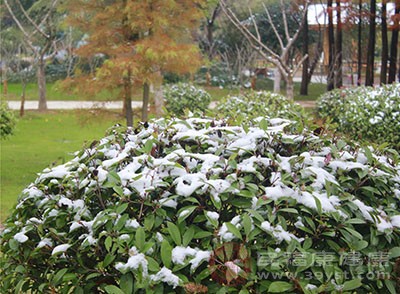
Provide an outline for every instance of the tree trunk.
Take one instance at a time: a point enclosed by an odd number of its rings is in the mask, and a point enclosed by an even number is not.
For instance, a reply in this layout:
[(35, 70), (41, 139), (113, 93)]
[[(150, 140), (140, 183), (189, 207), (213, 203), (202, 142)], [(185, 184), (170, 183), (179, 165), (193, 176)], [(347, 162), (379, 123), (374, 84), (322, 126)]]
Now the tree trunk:
[(273, 92), (278, 93), (280, 93), (281, 89), (280, 87), (282, 78), (280, 70), (277, 67), (274, 71), (274, 81)]
[(381, 23), (382, 45), (381, 66), (380, 83), (382, 84), (386, 84), (387, 82), (387, 75), (388, 53), (388, 45), (387, 24), (387, 0), (382, 0), (382, 10)]
[[(304, 95), (304, 96), (308, 95), (308, 86), (310, 79), (308, 78), (309, 68), (309, 58), (307, 58), (303, 61), (302, 70), (302, 78), (301, 82), (300, 95)], [(303, 46), (302, 50), (303, 52), (303, 56), (308, 55), (309, 51), (308, 49), (309, 45), (309, 36), (308, 29), (309, 31), (308, 24), (308, 14), (306, 11), (304, 19), (303, 32)]]
[(127, 75), (124, 79), (124, 99), (125, 113), (126, 123), (128, 127), (132, 127), (133, 125), (133, 120), (132, 101), (132, 87), (131, 74), (131, 70), (129, 67)]
[[(391, 42), (390, 57), (389, 74), (388, 79), (388, 83), (394, 83), (396, 80), (396, 73), (397, 59), (397, 55), (399, 28), (400, 24), (398, 18), (395, 18), (394, 21), (395, 22), (393, 27), (392, 34)], [(398, 16), (400, 13), (400, 0), (396, 0), (396, 5), (395, 12)]]
[(145, 122), (148, 120), (148, 109), (150, 89), (149, 85), (146, 81), (143, 85), (143, 98), (142, 115), (142, 121)]
[(357, 51), (358, 49), (357, 56), (357, 86), (361, 86), (362, 72), (362, 0), (359, 0), (359, 14), (358, 33), (358, 46)]
[(335, 79), (334, 70), (334, 58), (335, 54), (334, 49), (334, 35), (333, 14), (333, 2), (332, 0), (328, 0), (327, 4), (328, 14), (328, 38), (329, 54), (328, 59), (329, 57), (328, 66), (327, 86), (327, 90), (329, 91), (333, 90), (335, 85), (334, 84)]
[(155, 109), (156, 115), (157, 117), (161, 117), (163, 114), (164, 100), (162, 82), (160, 85), (155, 87), (154, 96)]
[(335, 68), (336, 66), (335, 75), (335, 87), (340, 89), (343, 85), (343, 78), (342, 69), (343, 61), (342, 63), (343, 58), (342, 51), (342, 39), (343, 41), (342, 32), (341, 10), (341, 0), (336, 0), (337, 21), (336, 32), (335, 56)]
[(47, 110), (46, 90), (46, 82), (45, 69), (45, 65), (44, 56), (40, 56), (39, 59), (37, 74), (38, 83), (39, 97), (39, 108), (38, 106), (39, 111), (43, 111)]
[(8, 82), (7, 77), (4, 77), (3, 75), (3, 95), (5, 95), (5, 97), (8, 93)]
[(293, 76), (289, 74), (285, 80), (286, 82), (286, 95), (288, 99), (293, 100), (294, 100), (294, 85)]
[(20, 114), (19, 112), (20, 117), (23, 117), (24, 115), (24, 109), (26, 97), (26, 87), (27, 83), (26, 80), (23, 80), (22, 83), (22, 88), (21, 99), (20, 110)]
[(365, 85), (368, 86), (373, 86), (374, 82), (374, 55), (375, 51), (376, 25), (376, 19), (375, 21), (376, 13), (376, 0), (371, 0), (370, 4), (370, 8), (369, 29), (368, 50), (367, 51), (367, 61), (366, 76)]

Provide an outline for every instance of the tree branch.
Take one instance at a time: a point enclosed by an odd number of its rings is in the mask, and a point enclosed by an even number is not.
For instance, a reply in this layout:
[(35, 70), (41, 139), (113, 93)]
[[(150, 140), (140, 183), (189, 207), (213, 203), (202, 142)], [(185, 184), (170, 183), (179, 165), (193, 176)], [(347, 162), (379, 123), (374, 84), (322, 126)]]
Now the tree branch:
[(35, 52), (36, 52), (35, 48), (32, 43), (31, 37), (26, 31), (18, 19), (15, 15), (10, 6), (7, 0), (4, 0), (4, 2), (11, 16), (21, 31), (24, 35), (26, 39), (25, 40), (29, 47)]
[(279, 43), (282, 50), (284, 49), (284, 46), (283, 41), (278, 32), (276, 28), (276, 27), (273, 22), (270, 14), (268, 9), (265, 5), (265, 3), (263, 3), (264, 9), (267, 15), (268, 20), (277, 38)]

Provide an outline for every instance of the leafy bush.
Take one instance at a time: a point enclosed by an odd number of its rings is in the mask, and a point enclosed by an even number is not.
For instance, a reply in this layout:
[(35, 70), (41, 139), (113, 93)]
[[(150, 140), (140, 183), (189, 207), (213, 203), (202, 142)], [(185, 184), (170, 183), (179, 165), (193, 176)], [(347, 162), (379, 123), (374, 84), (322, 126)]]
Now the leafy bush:
[(302, 107), (294, 102), (279, 94), (266, 91), (254, 92), (256, 91), (250, 91), (238, 96), (229, 96), (220, 103), (218, 105), (216, 114), (225, 118), (229, 118), (237, 122), (246, 121), (260, 116), (273, 118), (276, 117), (299, 121), (303, 121), (307, 118)]
[(225, 121), (191, 118), (186, 120), (157, 120), (136, 129), (112, 129), (108, 136), (77, 153), (75, 158), (66, 164), (44, 170), (32, 185), (23, 191), (15, 210), (5, 223), (5, 230), (1, 233), (0, 276), (1, 292), (14, 291), (18, 293), (31, 290), (67, 293), (159, 293), (176, 291), (190, 293), (225, 293), (229, 292), (274, 293), (345, 293), (354, 290), (358, 293), (396, 293), (399, 281), (400, 231), (399, 201), (400, 197), (400, 169), (399, 156), (395, 151), (354, 148), (339, 140), (333, 141), (310, 134), (287, 132), (291, 122), (283, 119), (259, 119), (244, 127), (227, 125)]
[(165, 88), (165, 92), (166, 108), (168, 112), (174, 115), (180, 116), (184, 114), (185, 110), (187, 109), (193, 112), (198, 111), (203, 112), (207, 109), (209, 104), (211, 100), (211, 96), (204, 90), (196, 87), (193, 85), (185, 83), (177, 83), (179, 84), (172, 85)]
[(9, 109), (7, 104), (2, 102), (1, 104), (0, 102), (0, 138), (2, 139), (12, 134), (16, 124), (16, 119), (12, 111)]
[(322, 118), (330, 118), (332, 122), (337, 123), (337, 129), (357, 139), (362, 138), (378, 143), (388, 142), (390, 146), (400, 150), (400, 84), (399, 83), (376, 88), (368, 87), (363, 87), (339, 89), (327, 93), (321, 96), (317, 102), (318, 112)]

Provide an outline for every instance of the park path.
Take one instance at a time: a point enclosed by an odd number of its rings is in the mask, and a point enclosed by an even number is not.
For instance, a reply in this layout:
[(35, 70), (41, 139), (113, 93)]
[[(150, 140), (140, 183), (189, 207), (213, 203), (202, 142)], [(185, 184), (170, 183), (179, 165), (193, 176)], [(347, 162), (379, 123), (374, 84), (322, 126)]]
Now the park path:
[[(47, 101), (47, 106), (49, 110), (61, 110), (84, 109), (98, 108), (111, 109), (122, 109), (122, 101), (110, 101), (106, 102), (98, 101)], [(25, 101), (25, 110), (38, 110), (38, 101)], [(295, 101), (299, 104), (306, 108), (315, 108), (315, 101)], [(15, 110), (19, 110), (20, 106), (20, 101), (7, 101), (8, 105), (10, 109)], [(132, 108), (141, 108), (143, 102), (139, 101), (132, 101)], [(210, 105), (211, 110), (217, 105), (216, 101), (212, 101)]]

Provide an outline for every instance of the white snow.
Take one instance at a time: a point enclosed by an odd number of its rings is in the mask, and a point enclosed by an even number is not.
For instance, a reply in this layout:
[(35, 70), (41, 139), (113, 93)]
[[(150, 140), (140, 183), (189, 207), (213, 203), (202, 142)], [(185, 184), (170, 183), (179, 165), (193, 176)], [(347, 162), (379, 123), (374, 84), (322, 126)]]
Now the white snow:
[(150, 280), (157, 282), (160, 281), (164, 282), (171, 286), (173, 286), (174, 289), (179, 285), (181, 281), (179, 277), (173, 274), (171, 270), (165, 267), (164, 266), (161, 270), (154, 275), (150, 275)]
[(48, 247), (52, 247), (53, 245), (53, 243), (51, 239), (49, 238), (45, 238), (43, 239), (38, 243), (37, 248), (42, 248), (47, 246)]
[(218, 220), (219, 218), (219, 213), (210, 211), (207, 211), (206, 214), (210, 219), (214, 220)]
[(71, 246), (70, 244), (63, 244), (56, 246), (52, 251), (51, 255), (54, 255), (59, 253), (63, 253), (67, 251)]
[(16, 234), (15, 234), (13, 238), (20, 243), (23, 243), (29, 240), (29, 239), (25, 234), (25, 232), (20, 232)]
[(211, 254), (209, 251), (203, 251), (196, 248), (177, 246), (172, 251), (172, 261), (176, 264), (184, 265), (182, 264), (184, 264), (187, 257), (193, 257), (189, 262), (191, 265), (191, 269), (192, 271), (196, 269), (202, 261), (209, 261)]
[(116, 269), (120, 271), (133, 270), (138, 270), (140, 266), (142, 270), (143, 276), (147, 276), (148, 272), (148, 262), (145, 257), (144, 253), (139, 253), (136, 247), (132, 247), (129, 252), (130, 256), (128, 260), (125, 264), (121, 262), (118, 262), (115, 266)]
[(275, 238), (277, 242), (277, 243), (281, 243), (284, 240), (288, 242), (288, 243), (293, 239), (299, 242), (305, 241), (304, 240), (304, 238), (299, 238), (292, 234), (284, 230), (281, 225), (276, 225), (278, 226), (274, 227), (267, 221), (265, 221), (261, 223), (261, 228), (265, 231), (271, 233)]
[(138, 223), (136, 219), (128, 219), (126, 222), (125, 227), (130, 228), (136, 229), (140, 227), (140, 224)]
[(241, 268), (232, 261), (228, 261), (224, 263), (225, 266), (231, 270), (234, 274), (238, 275), (241, 270)]
[(177, 178), (174, 182), (175, 185), (176, 183), (176, 193), (179, 195), (187, 197), (194, 193), (197, 189), (204, 185), (207, 179), (204, 174), (200, 173), (196, 173), (194, 174), (188, 174)]

